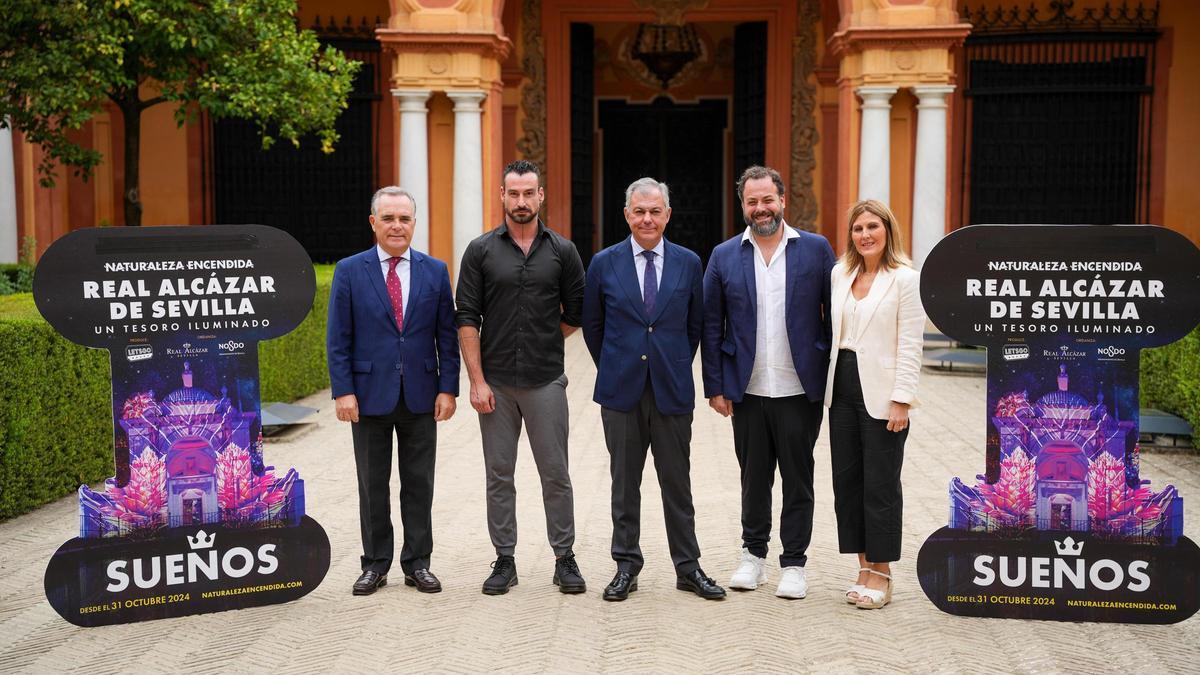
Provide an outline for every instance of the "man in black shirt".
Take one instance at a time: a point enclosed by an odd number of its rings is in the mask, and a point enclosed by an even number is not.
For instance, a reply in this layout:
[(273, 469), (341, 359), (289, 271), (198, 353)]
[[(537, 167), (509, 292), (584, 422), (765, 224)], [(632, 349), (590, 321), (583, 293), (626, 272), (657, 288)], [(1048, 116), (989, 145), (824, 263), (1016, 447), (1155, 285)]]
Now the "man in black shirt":
[(563, 593), (583, 593), (587, 589), (572, 552), (574, 537), (573, 496), (568, 467), (568, 410), (565, 392), (564, 339), (580, 327), (585, 280), (582, 263), (574, 244), (541, 224), (537, 216), (544, 196), (536, 165), (521, 159), (506, 166), (502, 175), (503, 224), (470, 242), (461, 262), (456, 296), (460, 346), (469, 375), (471, 405), (479, 414), (487, 482), (487, 506), (489, 533), (498, 557), (482, 589), (486, 595), (504, 594), (517, 583), (514, 555), (516, 536), (514, 471), (518, 438), (523, 420), (541, 480), (549, 541), (557, 558), (553, 581)]

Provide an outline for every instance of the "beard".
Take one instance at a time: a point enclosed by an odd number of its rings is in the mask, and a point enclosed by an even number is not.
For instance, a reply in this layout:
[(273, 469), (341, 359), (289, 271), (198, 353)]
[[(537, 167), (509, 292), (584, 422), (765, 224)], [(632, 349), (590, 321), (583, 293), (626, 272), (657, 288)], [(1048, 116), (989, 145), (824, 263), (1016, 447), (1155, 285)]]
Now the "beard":
[(530, 209), (522, 211), (510, 211), (506, 209), (505, 212), (508, 217), (514, 222), (523, 225), (529, 223), (537, 217), (537, 212)]
[(777, 213), (765, 223), (758, 223), (751, 218), (744, 217), (744, 221), (755, 235), (766, 237), (774, 235), (779, 229), (783, 221), (783, 217), (782, 213)]

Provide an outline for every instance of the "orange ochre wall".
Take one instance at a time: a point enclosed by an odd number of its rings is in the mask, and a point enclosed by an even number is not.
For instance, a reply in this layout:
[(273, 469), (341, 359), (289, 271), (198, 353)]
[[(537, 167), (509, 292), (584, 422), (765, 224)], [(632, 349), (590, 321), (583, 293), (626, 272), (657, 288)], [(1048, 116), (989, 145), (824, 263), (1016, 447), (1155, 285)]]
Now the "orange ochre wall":
[(1165, 107), (1165, 155), (1162, 224), (1186, 235), (1200, 246), (1200, 191), (1195, 188), (1196, 177), (1200, 174), (1200, 85), (1200, 42), (1194, 38), (1200, 29), (1200, 3), (1193, 0), (1165, 0), (1161, 8), (1160, 25), (1165, 27), (1163, 41), (1170, 41), (1170, 54), (1159, 53), (1165, 57), (1156, 66), (1161, 69), (1168, 69), (1167, 78), (1168, 95)]

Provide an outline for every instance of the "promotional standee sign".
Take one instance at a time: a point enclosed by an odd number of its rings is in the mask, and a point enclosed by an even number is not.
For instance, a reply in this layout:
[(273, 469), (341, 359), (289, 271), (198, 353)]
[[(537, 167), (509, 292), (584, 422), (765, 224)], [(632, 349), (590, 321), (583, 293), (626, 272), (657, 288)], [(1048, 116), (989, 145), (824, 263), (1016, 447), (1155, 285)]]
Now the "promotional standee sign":
[(1176, 342), (1200, 322), (1200, 251), (1179, 233), (1153, 226), (972, 226), (951, 233), (934, 248), (922, 267), (921, 296), (928, 315), (948, 337), (987, 348), (986, 471), (974, 481), (951, 480), (949, 524), (928, 537), (918, 556), (918, 573), (924, 593), (944, 612), (968, 616), (1169, 624), (1189, 618), (1200, 606), (1200, 549), (1183, 534), (1183, 498), (1172, 485), (1152, 485), (1139, 471), (1139, 350)]
[(319, 524), (305, 514), (304, 482), (294, 469), (278, 470), (263, 462), (257, 351), (258, 341), (281, 336), (295, 328), (310, 311), (315, 291), (315, 274), (305, 250), (286, 232), (263, 226), (211, 226), (203, 227), (107, 228), (76, 231), (55, 242), (38, 263), (33, 290), (39, 311), (55, 329), (73, 342), (110, 351), (116, 473), (100, 490), (79, 487), (79, 536), (61, 546), (48, 564), (44, 585), (51, 606), (70, 623), (86, 626), (131, 622), (279, 603), (303, 597), (323, 580), (331, 559), (328, 538)]

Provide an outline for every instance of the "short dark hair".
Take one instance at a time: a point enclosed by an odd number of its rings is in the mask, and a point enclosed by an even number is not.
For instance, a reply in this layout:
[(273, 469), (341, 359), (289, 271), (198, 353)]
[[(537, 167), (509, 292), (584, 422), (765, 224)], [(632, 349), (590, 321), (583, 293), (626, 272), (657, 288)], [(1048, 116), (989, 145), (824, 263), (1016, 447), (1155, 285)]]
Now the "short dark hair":
[(509, 162), (504, 168), (501, 175), (501, 180), (502, 186), (507, 175), (512, 174), (519, 176), (532, 173), (539, 178), (540, 185), (540, 172), (538, 166), (534, 163), (524, 159)]
[(769, 177), (774, 184), (780, 197), (784, 197), (786, 188), (779, 172), (771, 168), (758, 165), (754, 165), (747, 168), (741, 175), (736, 184), (737, 194), (739, 202), (742, 200), (744, 186), (747, 181)]

